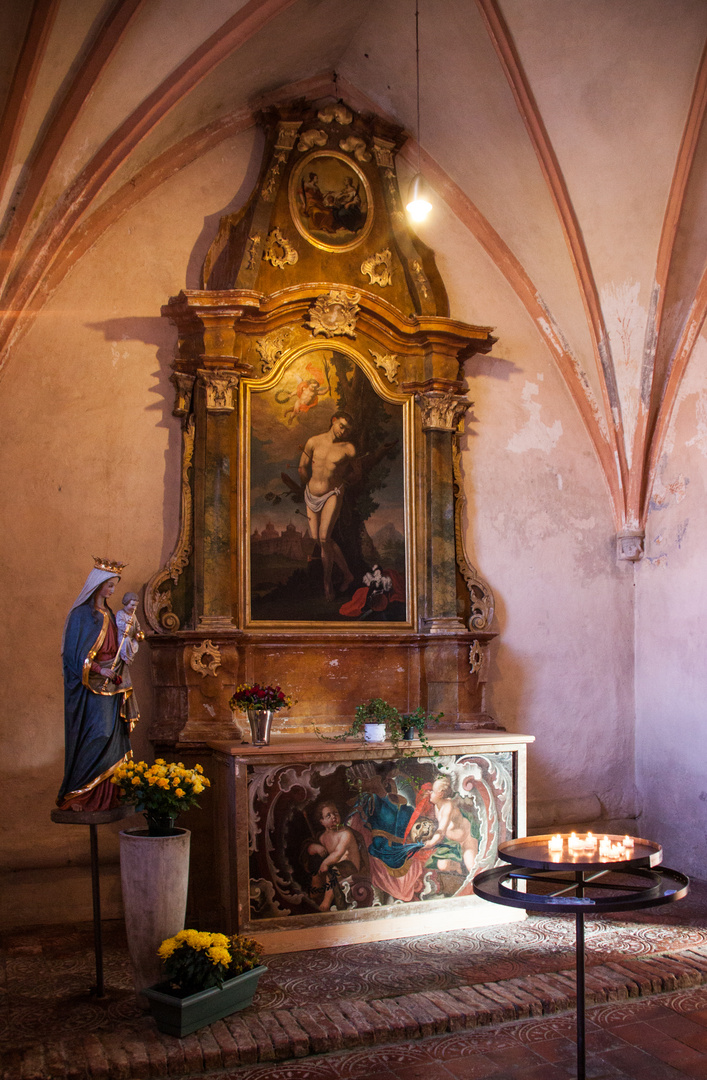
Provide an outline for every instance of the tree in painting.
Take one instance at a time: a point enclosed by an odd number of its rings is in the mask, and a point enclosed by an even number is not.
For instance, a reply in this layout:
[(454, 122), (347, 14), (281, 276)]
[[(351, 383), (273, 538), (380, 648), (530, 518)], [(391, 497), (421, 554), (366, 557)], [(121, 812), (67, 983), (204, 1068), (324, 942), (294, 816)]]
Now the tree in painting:
[(405, 498), (403, 478), (403, 406), (380, 398), (362, 367), (345, 353), (327, 348), (310, 351), (285, 369), (277, 385), (265, 391), (252, 390), (250, 540), (251, 617), (255, 621), (401, 622), (406, 618), (405, 571)]

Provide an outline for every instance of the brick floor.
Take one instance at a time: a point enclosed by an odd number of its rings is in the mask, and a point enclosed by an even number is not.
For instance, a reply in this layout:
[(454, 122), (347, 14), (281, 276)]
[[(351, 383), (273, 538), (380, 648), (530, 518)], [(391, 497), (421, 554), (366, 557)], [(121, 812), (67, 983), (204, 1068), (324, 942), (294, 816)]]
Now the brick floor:
[[(134, 995), (117, 996), (111, 1007), (112, 1024), (89, 1029), (72, 1021), (71, 1001), (85, 994), (83, 979), (73, 977), (70, 959), (65, 961), (68, 981), (65, 1006), (49, 988), (43, 991), (24, 982), (38, 952), (18, 942), (7, 953), (7, 979), (0, 986), (0, 1020), (11, 1016), (11, 995), (27, 1029), (30, 1016), (37, 1032), (16, 1047), (5, 1037), (0, 1073), (1, 1080), (147, 1080), (158, 1076), (210, 1077), (214, 1080), (479, 1080), (559, 1080), (576, 1075), (574, 972), (571, 968), (490, 980), (491, 966), (483, 967), (484, 979), (446, 981), (445, 988), (396, 991), (392, 974), (385, 992), (347, 998), (335, 994), (291, 1000), (270, 998), (271, 1007), (251, 1007), (181, 1040), (157, 1032), (151, 1017), (136, 1008)], [(685, 948), (650, 952), (651, 935), (644, 954), (631, 947), (624, 958), (587, 966), (591, 1005), (587, 1013), (588, 1079), (660, 1080), (683, 1077), (707, 1080), (707, 945), (703, 935), (688, 934)], [(41, 1001), (54, 1006), (55, 1028), (45, 1029)], [(615, 944), (615, 931), (609, 926), (603, 932)], [(308, 981), (314, 989), (318, 977), (315, 969)], [(56, 1024), (66, 1007), (66, 1024)]]

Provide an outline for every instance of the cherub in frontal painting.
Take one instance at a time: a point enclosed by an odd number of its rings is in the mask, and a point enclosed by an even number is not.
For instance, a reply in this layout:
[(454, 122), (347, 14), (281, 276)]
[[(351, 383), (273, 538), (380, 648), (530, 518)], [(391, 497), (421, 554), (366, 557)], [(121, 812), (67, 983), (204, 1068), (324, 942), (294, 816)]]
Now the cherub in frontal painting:
[(467, 816), (463, 814), (453, 793), (453, 786), (449, 777), (443, 776), (435, 780), (428, 798), (434, 808), (437, 825), (435, 833), (424, 845), (425, 849), (438, 848), (435, 853), (438, 870), (455, 870), (455, 863), (462, 862), (468, 874), (473, 871), (478, 853), (478, 842), (472, 834), (470, 822)]
[(336, 899), (338, 909), (342, 904), (343, 896), (337, 896), (341, 891), (339, 881), (350, 877), (360, 869), (361, 858), (356, 837), (353, 831), (347, 827), (341, 825), (341, 816), (335, 803), (330, 800), (322, 800), (314, 807), (314, 817), (322, 829), (316, 841), (309, 844), (306, 850), (310, 856), (323, 856), (317, 871), (313, 874), (311, 892), (321, 911), (328, 911)]

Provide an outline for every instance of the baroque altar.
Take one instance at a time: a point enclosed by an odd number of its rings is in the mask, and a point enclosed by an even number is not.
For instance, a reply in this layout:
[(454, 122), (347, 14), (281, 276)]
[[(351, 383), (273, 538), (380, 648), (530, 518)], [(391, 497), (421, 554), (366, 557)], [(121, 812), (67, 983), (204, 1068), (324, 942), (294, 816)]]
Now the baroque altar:
[(468, 406), (464, 367), (493, 346), (490, 328), (453, 320), (433, 254), (408, 227), (394, 165), (405, 134), (375, 116), (359, 115), (340, 102), (270, 110), (261, 117), (266, 143), (260, 176), (249, 200), (238, 212), (224, 216), (204, 263), (202, 289), (182, 291), (162, 309), (177, 331), (174, 414), (182, 421), (181, 523), (174, 554), (147, 585), (145, 599), (157, 717), (150, 736), (161, 749), (195, 747), (239, 734), (227, 703), (236, 685), (244, 682), (279, 683), (297, 700), (286, 717), (275, 719), (274, 733), (342, 730), (361, 701), (378, 695), (406, 712), (420, 706), (444, 714), (443, 726), (458, 731), (503, 730), (485, 709), (484, 686), (494, 607), (493, 596), (466, 552), (458, 439)]

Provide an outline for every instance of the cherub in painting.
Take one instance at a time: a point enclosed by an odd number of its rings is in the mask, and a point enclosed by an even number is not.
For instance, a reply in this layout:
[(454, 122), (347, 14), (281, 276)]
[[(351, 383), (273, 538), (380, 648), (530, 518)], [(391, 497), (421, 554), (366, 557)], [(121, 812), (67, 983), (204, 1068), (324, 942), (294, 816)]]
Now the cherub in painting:
[(307, 364), (306, 374), (300, 376), (297, 386), (291, 391), (286, 390), (278, 391), (276, 395), (276, 401), (280, 404), (294, 403), (284, 411), (284, 418), (290, 427), (301, 414), (308, 412), (318, 404), (319, 398), (330, 394), (330, 389), (328, 385), (324, 386), (324, 378), (320, 369), (311, 364)]
[[(361, 857), (354, 831), (341, 825), (341, 817), (336, 805), (331, 800), (321, 800), (315, 807), (314, 816), (323, 829), (316, 841), (308, 844), (307, 853), (312, 856), (323, 856), (317, 872), (313, 874), (311, 892), (318, 903), (319, 911), (329, 911), (340, 889), (339, 881), (350, 877), (360, 869)], [(337, 908), (342, 902), (339, 898)]]
[(452, 782), (447, 776), (435, 780), (428, 798), (434, 808), (437, 825), (435, 833), (424, 845), (425, 849), (437, 848), (437, 866), (439, 870), (455, 870), (455, 864), (461, 861), (469, 875), (473, 871), (478, 853), (478, 842), (472, 834), (469, 820), (461, 811), (453, 794)]

